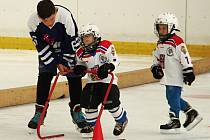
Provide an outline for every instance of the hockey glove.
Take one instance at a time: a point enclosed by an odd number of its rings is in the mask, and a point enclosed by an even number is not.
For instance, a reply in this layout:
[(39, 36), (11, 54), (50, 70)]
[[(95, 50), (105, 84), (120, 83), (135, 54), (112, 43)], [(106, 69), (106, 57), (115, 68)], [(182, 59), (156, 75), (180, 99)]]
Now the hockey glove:
[(184, 81), (185, 84), (190, 86), (195, 79), (195, 74), (194, 76), (193, 68), (192, 67), (188, 67), (190, 68), (183, 69), (183, 73)]
[(85, 76), (86, 73), (84, 72), (88, 69), (84, 66), (82, 65), (76, 65), (74, 68), (74, 72), (77, 76), (78, 75), (82, 77)]
[(103, 79), (108, 77), (108, 73), (114, 71), (115, 67), (112, 63), (106, 63), (104, 64), (98, 68), (97, 74), (100, 79)]
[(153, 73), (153, 77), (156, 79), (161, 79), (164, 75), (163, 71), (160, 65), (155, 65), (151, 66), (151, 72)]

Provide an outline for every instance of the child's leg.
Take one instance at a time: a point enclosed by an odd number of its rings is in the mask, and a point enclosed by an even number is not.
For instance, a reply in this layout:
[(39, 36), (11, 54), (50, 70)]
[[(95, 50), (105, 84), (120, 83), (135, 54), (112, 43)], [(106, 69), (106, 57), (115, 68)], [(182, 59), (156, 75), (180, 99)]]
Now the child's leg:
[[(120, 104), (119, 96), (120, 98), (119, 87), (118, 89), (117, 85), (112, 85), (111, 91), (110, 91), (107, 102), (105, 106), (105, 109), (109, 109), (108, 110), (111, 114), (115, 120), (116, 122), (115, 129), (114, 127), (113, 134), (117, 136), (121, 134), (124, 130), (128, 122), (127, 115), (126, 111), (123, 108)], [(105, 88), (105, 90), (107, 86), (106, 84)]]
[(186, 114), (186, 119), (183, 125), (185, 129), (186, 128), (188, 131), (191, 130), (193, 128), (202, 121), (203, 118), (201, 117), (197, 111), (198, 110), (193, 109), (186, 101), (181, 98), (180, 102), (181, 106), (181, 110)]
[[(123, 109), (124, 108), (120, 106), (120, 102), (119, 97), (120, 99), (120, 94), (119, 89), (117, 85), (112, 85), (112, 87), (109, 94), (107, 101), (107, 103), (105, 105), (105, 109), (109, 109), (108, 110), (114, 118), (116, 122), (121, 123), (125, 122), (126, 118), (127, 119), (126, 115), (126, 111)], [(107, 84), (102, 86), (104, 91), (104, 93), (107, 89)]]
[(181, 87), (173, 86), (166, 86), (166, 96), (168, 103), (170, 107), (169, 118), (170, 116), (170, 121), (168, 123), (161, 125), (160, 124), (160, 129), (162, 133), (179, 133), (179, 129), (181, 126), (179, 119), (179, 112), (181, 108), (180, 101), (181, 91)]
[(85, 127), (81, 129), (80, 133), (89, 133), (93, 132), (93, 128), (97, 119), (98, 113), (98, 108), (97, 110), (99, 103), (100, 105), (100, 99), (98, 95), (98, 84), (94, 83), (89, 83), (88, 85), (87, 83), (83, 90), (81, 97), (81, 107), (84, 108), (85, 108), (85, 112), (86, 120), (87, 123)]
[(179, 113), (181, 109), (181, 102), (184, 104), (185, 103), (181, 101), (181, 92), (181, 87), (174, 86), (170, 86), (166, 85), (166, 96), (168, 103), (170, 107), (170, 111), (174, 113), (176, 118), (179, 118)]
[(170, 111), (175, 113), (176, 117), (179, 118), (179, 112), (180, 110), (185, 111), (189, 109), (190, 107), (191, 109), (191, 107), (187, 101), (186, 101), (182, 98), (181, 97), (181, 92), (182, 88), (181, 87), (173, 86), (166, 86), (166, 95), (168, 102), (168, 103), (170, 107)]
[(82, 137), (87, 138), (91, 138), (93, 135), (93, 133), (96, 122), (98, 114), (98, 110), (96, 109), (85, 109), (86, 122), (87, 122), (85, 127), (83, 127), (80, 131), (80, 132), (82, 135)]
[[(186, 120), (184, 124), (183, 125), (188, 131), (195, 127), (202, 119), (203, 118), (199, 116), (198, 112), (189, 105), (188, 102), (187, 102), (181, 98), (181, 87), (170, 86), (166, 86), (166, 98), (167, 96), (168, 103), (170, 107), (170, 111), (174, 113), (175, 115), (175, 119), (177, 118), (178, 120), (179, 116), (179, 111), (182, 110), (186, 115)], [(173, 114), (172, 117), (170, 118), (173, 118)]]
[(117, 122), (121, 124), (123, 124), (127, 119), (127, 114), (125, 110), (120, 106), (116, 107), (112, 109), (109, 109), (109, 111), (115, 120)]
[(191, 107), (187, 101), (186, 101), (182, 98), (180, 98), (180, 102), (181, 110), (184, 111), (188, 110), (190, 107), (191, 109)]
[(85, 109), (86, 120), (89, 126), (95, 126), (96, 121), (98, 116), (98, 109)]

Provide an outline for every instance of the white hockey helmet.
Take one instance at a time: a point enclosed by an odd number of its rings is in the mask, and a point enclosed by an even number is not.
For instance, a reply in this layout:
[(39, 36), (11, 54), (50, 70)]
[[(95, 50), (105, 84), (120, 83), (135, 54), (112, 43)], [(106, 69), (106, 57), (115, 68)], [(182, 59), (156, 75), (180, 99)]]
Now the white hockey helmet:
[(81, 27), (80, 36), (81, 38), (85, 36), (86, 35), (91, 34), (95, 37), (94, 38), (98, 39), (102, 37), (101, 36), (99, 29), (96, 25), (92, 24), (88, 24), (86, 25)]
[(168, 34), (172, 34), (176, 31), (180, 31), (178, 29), (178, 21), (177, 17), (173, 14), (168, 12), (164, 13), (163, 13), (158, 16), (155, 20), (154, 27), (154, 32), (158, 38), (159, 36), (158, 25), (160, 24), (164, 24), (168, 26)]
[[(79, 35), (81, 39), (82, 43), (81, 45), (84, 49), (85, 47), (85, 51), (92, 51), (96, 50), (97, 47), (99, 42), (101, 41), (101, 37), (99, 29), (96, 25), (92, 24), (88, 24), (86, 25), (81, 27), (81, 30)], [(90, 43), (92, 44), (86, 45), (83, 43), (83, 39), (82, 38), (86, 35), (91, 35), (89, 34), (93, 35), (94, 39), (94, 42)]]

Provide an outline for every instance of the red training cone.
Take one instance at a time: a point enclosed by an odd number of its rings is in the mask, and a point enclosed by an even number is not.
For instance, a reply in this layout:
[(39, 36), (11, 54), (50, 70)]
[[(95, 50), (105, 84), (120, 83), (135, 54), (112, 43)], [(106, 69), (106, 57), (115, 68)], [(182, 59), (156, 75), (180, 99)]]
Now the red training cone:
[(104, 140), (103, 136), (102, 129), (100, 121), (100, 119), (97, 119), (96, 124), (94, 130), (93, 136), (92, 140)]

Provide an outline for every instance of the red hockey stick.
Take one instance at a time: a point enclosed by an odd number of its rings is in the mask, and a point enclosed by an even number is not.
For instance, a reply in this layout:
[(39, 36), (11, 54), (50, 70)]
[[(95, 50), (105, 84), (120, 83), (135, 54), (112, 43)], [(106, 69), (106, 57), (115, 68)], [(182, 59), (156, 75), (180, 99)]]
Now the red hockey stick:
[(110, 92), (114, 78), (114, 77), (113, 73), (109, 73), (111, 76), (112, 77), (107, 90), (105, 95), (104, 100), (101, 106), (101, 108), (99, 114), (97, 118), (96, 124), (95, 126), (92, 140), (104, 140), (103, 135), (103, 134), (100, 121), (101, 116), (104, 109), (104, 107), (108, 98), (108, 96)]
[(51, 88), (46, 102), (45, 101), (45, 105), (40, 118), (37, 126), (37, 134), (40, 140), (41, 139), (48, 139), (57, 137), (61, 137), (65, 135), (64, 134), (60, 134), (45, 136), (41, 136), (40, 131), (40, 127), (42, 123), (45, 116), (46, 110), (47, 112), (48, 105), (50, 100), (55, 87), (59, 76), (60, 75), (60, 71), (56, 76), (53, 84)]
[[(45, 136), (41, 136), (40, 129), (40, 127), (44, 118), (45, 114), (47, 110), (48, 106), (50, 100), (55, 87), (57, 83), (58, 77), (59, 79), (60, 71), (56, 76), (53, 84), (51, 88), (46, 102), (45, 101), (45, 105), (40, 118), (37, 126), (37, 134), (40, 140), (41, 139), (48, 139), (57, 137), (61, 137), (65, 135), (64, 134), (60, 134)], [(96, 71), (84, 71), (87, 73), (91, 73), (96, 74)], [(72, 72), (74, 71), (70, 69), (68, 72)]]

